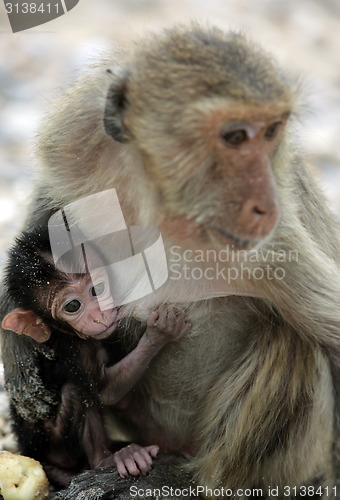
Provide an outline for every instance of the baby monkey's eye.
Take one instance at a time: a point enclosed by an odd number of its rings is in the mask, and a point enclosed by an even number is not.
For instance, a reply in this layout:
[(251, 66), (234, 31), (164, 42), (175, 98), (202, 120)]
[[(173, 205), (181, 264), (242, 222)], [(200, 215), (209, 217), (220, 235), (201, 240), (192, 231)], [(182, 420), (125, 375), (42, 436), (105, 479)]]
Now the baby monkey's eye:
[(82, 304), (81, 303), (78, 299), (73, 299), (73, 300), (69, 302), (65, 305), (63, 309), (67, 312), (70, 313), (74, 313), (78, 311), (81, 307)]
[(268, 127), (265, 132), (264, 136), (268, 141), (272, 140), (276, 137), (280, 127), (282, 124), (281, 120), (277, 122), (275, 122)]
[(248, 139), (248, 135), (246, 130), (242, 129), (238, 129), (233, 131), (227, 132), (222, 135), (224, 141), (230, 145), (235, 146), (239, 145), (247, 141)]
[(91, 292), (92, 296), (101, 296), (104, 292), (106, 287), (105, 286), (105, 282), (103, 281), (98, 283), (91, 288)]

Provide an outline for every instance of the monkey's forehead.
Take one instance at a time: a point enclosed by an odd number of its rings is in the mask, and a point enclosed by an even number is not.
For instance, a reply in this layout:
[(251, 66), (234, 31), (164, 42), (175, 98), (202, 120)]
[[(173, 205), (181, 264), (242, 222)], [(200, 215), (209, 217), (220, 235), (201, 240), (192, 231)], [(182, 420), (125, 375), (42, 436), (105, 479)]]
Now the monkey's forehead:
[(159, 97), (159, 89), (162, 89), (162, 95), (166, 98), (171, 98), (175, 88), (177, 92), (176, 100), (180, 99), (181, 95), (187, 100), (190, 96), (221, 95), (228, 95), (234, 98), (251, 100), (264, 101), (286, 98), (290, 92), (290, 86), (286, 77), (273, 61), (269, 55), (255, 44), (239, 33), (231, 32), (226, 33), (216, 28), (203, 29), (196, 25), (173, 29), (147, 39), (144, 44), (137, 45), (133, 57), (130, 90), (143, 88), (146, 92), (145, 99)]

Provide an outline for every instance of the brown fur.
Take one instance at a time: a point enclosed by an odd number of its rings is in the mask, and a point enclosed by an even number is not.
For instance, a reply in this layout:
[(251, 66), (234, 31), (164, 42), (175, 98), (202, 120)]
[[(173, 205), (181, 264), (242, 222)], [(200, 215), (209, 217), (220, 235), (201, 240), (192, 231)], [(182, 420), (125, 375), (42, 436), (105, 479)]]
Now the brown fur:
[[(337, 478), (332, 460), (334, 405), (333, 384), (330, 372), (330, 357), (337, 362), (340, 330), (340, 285), (338, 228), (295, 145), (294, 123), (292, 119), (271, 162), (282, 216), (275, 230), (263, 240), (261, 248), (277, 259), (279, 250), (298, 252), (298, 262), (272, 262), (272, 268), (284, 265), (285, 280), (253, 279), (236, 283), (236, 292), (250, 297), (223, 297), (187, 304), (193, 327), (192, 333), (176, 345), (168, 345), (154, 362), (139, 387), (138, 419), (132, 412), (126, 418), (138, 422), (145, 442), (156, 442), (168, 450), (182, 450), (192, 455), (189, 462), (198, 484), (240, 488), (311, 484), (317, 477), (325, 485), (332, 486)], [(225, 34), (215, 29), (203, 29), (195, 25), (174, 29), (138, 43), (115, 61), (106, 61), (91, 73), (86, 75), (58, 101), (42, 128), (38, 150), (42, 163), (40, 178), (44, 193), (58, 206), (115, 186), (128, 224), (158, 224), (168, 247), (175, 244), (199, 248), (223, 248), (223, 242), (212, 233), (209, 223), (216, 217), (227, 221), (229, 229), (238, 230), (230, 216), (238, 202), (237, 195), (247, 180), (246, 175), (228, 171), (230, 163), (217, 163), (216, 129), (224, 120), (273, 116), (295, 110), (296, 90), (266, 54), (238, 34)], [(112, 83), (121, 89), (121, 125), (124, 131), (118, 143), (105, 134), (103, 120), (107, 91)], [(176, 302), (181, 295), (188, 300), (190, 289), (182, 282), (171, 281), (144, 303), (146, 308), (161, 301)], [(246, 263), (253, 269), (268, 264), (263, 260)]]

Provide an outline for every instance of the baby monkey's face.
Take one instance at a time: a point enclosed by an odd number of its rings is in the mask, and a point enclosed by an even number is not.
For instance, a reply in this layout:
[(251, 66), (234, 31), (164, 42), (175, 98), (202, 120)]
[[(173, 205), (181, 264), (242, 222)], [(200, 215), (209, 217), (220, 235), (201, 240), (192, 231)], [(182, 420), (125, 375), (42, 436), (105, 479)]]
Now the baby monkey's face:
[(114, 306), (110, 290), (108, 275), (102, 270), (95, 270), (91, 275), (87, 274), (70, 280), (68, 284), (57, 291), (52, 302), (51, 313), (53, 318), (66, 322), (74, 329), (76, 334), (82, 338), (91, 338), (99, 340), (105, 339), (116, 329), (121, 316), (118, 308)]

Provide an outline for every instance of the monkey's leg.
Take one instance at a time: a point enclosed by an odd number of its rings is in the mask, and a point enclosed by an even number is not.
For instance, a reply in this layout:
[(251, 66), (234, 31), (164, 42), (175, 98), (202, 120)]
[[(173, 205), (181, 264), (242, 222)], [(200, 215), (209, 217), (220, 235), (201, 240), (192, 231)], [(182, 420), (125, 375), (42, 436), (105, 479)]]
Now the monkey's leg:
[[(116, 468), (109, 467), (105, 467), (83, 473), (72, 481), (70, 486), (65, 490), (58, 493), (53, 500), (91, 500), (110, 499), (125, 500), (140, 499), (146, 497), (155, 500), (163, 500), (194, 499), (199, 497), (195, 496), (195, 485), (189, 473), (177, 462), (181, 461), (178, 457), (166, 456), (162, 456), (155, 460), (153, 469), (146, 475), (140, 475), (136, 477), (131, 476), (126, 479), (122, 479), (117, 472)], [(175, 463), (170, 465), (161, 464), (164, 461), (170, 461)]]
[[(338, 264), (324, 253), (321, 248), (309, 235), (306, 229), (295, 221), (295, 226), (291, 227), (290, 240), (283, 239), (281, 248), (289, 252), (293, 250), (298, 254), (298, 258), (286, 263), (284, 279), (268, 282), (264, 280), (259, 284), (270, 301), (282, 315), (296, 330), (296, 334), (306, 339), (310, 339), (323, 348), (331, 363), (333, 380), (333, 384), (325, 388), (324, 393), (334, 394), (335, 408), (330, 409), (330, 414), (334, 412), (333, 447), (333, 462), (334, 480), (336, 484), (340, 485), (340, 449), (339, 445), (340, 431), (339, 417), (340, 413), (340, 316), (339, 308), (340, 298), (340, 273)], [(279, 262), (273, 266), (280, 266)]]
[(254, 335), (242, 357), (229, 372), (223, 373), (210, 390), (208, 399), (201, 413), (196, 432), (201, 438), (200, 448), (192, 464), (197, 483), (213, 488), (222, 486), (227, 489), (261, 488), (264, 496), (270, 497), (270, 487), (273, 483), (280, 488), (279, 498), (284, 498), (288, 490), (284, 490), (284, 486), (314, 486), (318, 477), (318, 486), (328, 486), (330, 491), (334, 487), (331, 466), (333, 423), (333, 406), (332, 383), (329, 363), (321, 349), (311, 343), (304, 342), (291, 327), (283, 323), (279, 317), (272, 319), (272, 324), (262, 316), (258, 325), (254, 324)]

